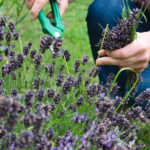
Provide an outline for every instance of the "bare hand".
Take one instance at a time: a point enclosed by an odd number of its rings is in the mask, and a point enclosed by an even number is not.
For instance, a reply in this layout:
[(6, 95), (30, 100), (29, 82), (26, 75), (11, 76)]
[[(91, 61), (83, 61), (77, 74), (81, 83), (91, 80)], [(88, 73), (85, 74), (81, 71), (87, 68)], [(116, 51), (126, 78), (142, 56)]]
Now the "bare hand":
[(99, 65), (116, 65), (122, 68), (128, 67), (133, 69), (139, 73), (143, 71), (147, 66), (150, 60), (150, 32), (145, 32), (141, 33), (137, 33), (137, 40), (136, 38), (133, 42), (126, 46), (120, 49), (112, 51), (102, 50), (97, 53), (101, 56), (108, 55), (105, 57), (99, 58), (96, 60), (96, 64)]
[[(25, 0), (26, 2), (26, 6), (30, 11), (31, 9), (31, 14), (30, 16), (32, 20), (38, 19), (37, 18), (40, 11), (45, 5), (45, 4), (49, 2), (49, 0)], [(68, 0), (57, 0), (58, 3), (61, 16), (63, 16), (64, 13), (68, 6)], [(47, 13), (49, 14), (46, 16), (50, 17), (51, 15), (51, 13)]]

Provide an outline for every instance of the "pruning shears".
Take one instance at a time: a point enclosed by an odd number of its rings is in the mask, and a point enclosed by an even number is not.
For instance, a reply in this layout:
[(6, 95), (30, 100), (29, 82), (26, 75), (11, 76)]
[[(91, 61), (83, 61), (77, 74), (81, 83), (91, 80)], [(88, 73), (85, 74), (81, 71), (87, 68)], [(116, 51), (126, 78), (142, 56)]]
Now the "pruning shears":
[(65, 27), (61, 20), (61, 18), (59, 8), (57, 3), (56, 0), (49, 0), (51, 5), (53, 16), (54, 21), (52, 22), (47, 18), (43, 10), (40, 11), (38, 18), (42, 26), (42, 28), (43, 32), (48, 34), (54, 37), (55, 38), (62, 38), (62, 32), (63, 32)]

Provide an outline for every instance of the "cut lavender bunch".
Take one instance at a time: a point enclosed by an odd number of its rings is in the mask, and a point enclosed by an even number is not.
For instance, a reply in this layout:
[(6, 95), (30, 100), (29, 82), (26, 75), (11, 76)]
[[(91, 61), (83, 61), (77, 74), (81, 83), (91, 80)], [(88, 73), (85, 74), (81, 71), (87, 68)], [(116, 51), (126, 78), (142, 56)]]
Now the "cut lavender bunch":
[[(114, 50), (119, 49), (127, 45), (133, 41), (135, 37), (135, 33), (134, 33), (136, 29), (136, 27), (139, 21), (139, 14), (140, 10), (138, 9), (133, 9), (133, 11), (131, 11), (128, 18), (124, 19), (120, 19), (118, 22), (117, 26), (116, 26), (111, 30), (108, 29), (108, 31), (106, 33), (105, 39), (103, 43), (103, 50), (104, 49), (109, 50), (107, 51), (111, 51)], [(100, 45), (102, 44), (102, 38), (99, 42), (99, 46)], [(102, 37), (104, 36), (104, 33), (103, 32)]]

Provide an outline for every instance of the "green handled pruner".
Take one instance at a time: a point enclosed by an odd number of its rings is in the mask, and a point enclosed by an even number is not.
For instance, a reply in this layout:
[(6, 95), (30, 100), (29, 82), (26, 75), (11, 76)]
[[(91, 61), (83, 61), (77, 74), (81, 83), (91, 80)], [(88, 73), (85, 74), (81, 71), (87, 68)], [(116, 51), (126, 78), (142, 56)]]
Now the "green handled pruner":
[(57, 3), (56, 0), (49, 0), (52, 8), (53, 17), (54, 19), (54, 23), (52, 24), (48, 18), (46, 16), (43, 10), (40, 11), (38, 18), (42, 26), (42, 28), (43, 32), (49, 34), (54, 37), (59, 38), (63, 37), (62, 36), (62, 32), (63, 32), (65, 27), (61, 20), (61, 18), (59, 8)]

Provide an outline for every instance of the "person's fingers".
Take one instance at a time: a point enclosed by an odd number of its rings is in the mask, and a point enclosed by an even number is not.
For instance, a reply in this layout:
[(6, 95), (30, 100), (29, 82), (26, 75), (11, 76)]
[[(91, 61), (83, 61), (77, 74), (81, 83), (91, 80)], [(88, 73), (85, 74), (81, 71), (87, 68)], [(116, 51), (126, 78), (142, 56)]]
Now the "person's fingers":
[(47, 15), (47, 18), (52, 19), (53, 17), (52, 11), (51, 13), (50, 11)]
[(129, 44), (126, 46), (120, 49), (112, 51), (107, 51), (106, 54), (111, 57), (119, 59), (124, 59), (129, 58), (137, 54), (137, 52), (138, 54), (140, 50), (144, 48), (140, 46), (142, 45), (140, 45), (136, 42), (138, 41), (134, 41), (130, 44)]
[(143, 72), (146, 67), (147, 67), (147, 63), (137, 63), (139, 64), (134, 64), (130, 66), (128, 66), (128, 68), (132, 68), (133, 69), (138, 73)]
[(142, 51), (141, 53), (139, 53), (136, 55), (132, 57), (130, 57), (126, 59), (122, 59), (120, 62), (120, 64), (118, 64), (121, 68), (130, 66), (135, 64), (147, 62), (146, 60), (148, 59), (146, 55), (143, 55)]
[[(58, 6), (59, 6), (60, 16), (62, 17), (68, 6), (68, 0), (62, 2), (61, 0), (57, 0)], [(53, 18), (53, 16), (52, 12), (49, 12), (47, 15), (48, 18), (51, 19)]]
[(98, 56), (102, 56), (106, 55), (106, 51), (105, 50), (101, 50), (99, 51), (98, 52)]
[(62, 0), (57, 0), (58, 4), (61, 17), (62, 17), (68, 7), (68, 0), (60, 1)]
[(99, 65), (118, 65), (120, 62), (120, 60), (114, 59), (110, 57), (101, 57), (103, 58), (99, 58), (96, 60), (96, 64)]
[(35, 1), (32, 8), (31, 9), (31, 19), (33, 20), (37, 19), (38, 15), (40, 11), (49, 0), (35, 0)]
[(29, 9), (31, 9), (35, 1), (36, 0), (26, 0), (26, 7)]

